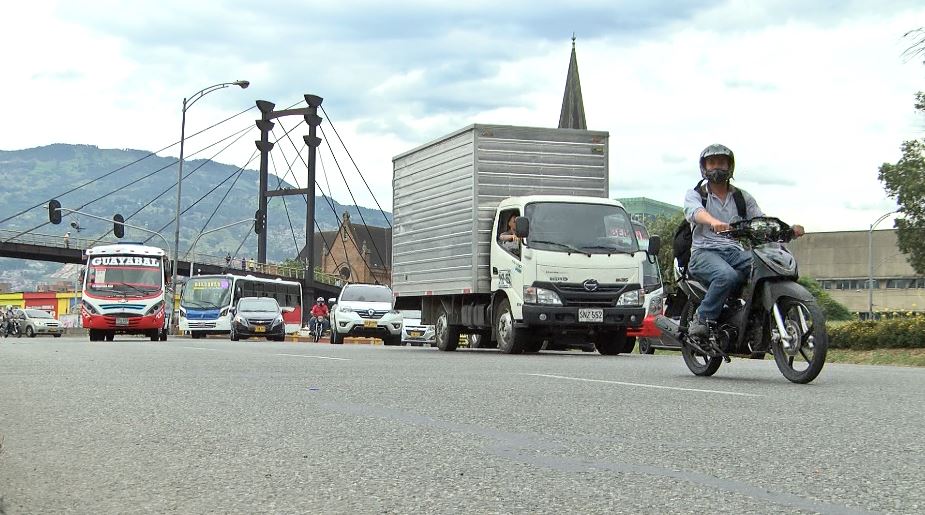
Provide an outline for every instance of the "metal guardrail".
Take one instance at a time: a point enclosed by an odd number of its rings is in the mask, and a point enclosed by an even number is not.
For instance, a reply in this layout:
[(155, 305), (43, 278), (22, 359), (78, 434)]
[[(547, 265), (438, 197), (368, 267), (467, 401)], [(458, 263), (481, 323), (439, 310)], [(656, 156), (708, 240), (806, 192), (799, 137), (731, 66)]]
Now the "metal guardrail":
[[(100, 240), (75, 237), (66, 238), (62, 236), (37, 233), (18, 234), (18, 231), (0, 229), (0, 242), (85, 250), (95, 245), (118, 244), (119, 240), (110, 238)], [(283, 267), (277, 264), (269, 263), (259, 263), (247, 261), (247, 269), (235, 267), (236, 261), (238, 265), (242, 261), (233, 259), (229, 265), (224, 257), (198, 253), (185, 253), (184, 257), (188, 262), (191, 257), (195, 264), (205, 264), (240, 271), (253, 271), (293, 279), (304, 279), (306, 271), (302, 268)], [(342, 286), (342, 280), (339, 276), (322, 272), (315, 270), (314, 281), (333, 286)]]

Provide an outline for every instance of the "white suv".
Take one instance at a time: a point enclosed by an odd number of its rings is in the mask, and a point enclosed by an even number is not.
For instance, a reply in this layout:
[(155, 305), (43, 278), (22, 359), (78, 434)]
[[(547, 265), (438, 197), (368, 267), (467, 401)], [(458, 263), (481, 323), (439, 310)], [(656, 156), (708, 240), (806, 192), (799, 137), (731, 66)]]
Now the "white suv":
[(331, 344), (342, 344), (346, 336), (374, 337), (382, 339), (385, 345), (401, 345), (402, 314), (393, 309), (393, 299), (392, 290), (387, 286), (364, 284), (349, 284), (343, 287), (331, 314)]

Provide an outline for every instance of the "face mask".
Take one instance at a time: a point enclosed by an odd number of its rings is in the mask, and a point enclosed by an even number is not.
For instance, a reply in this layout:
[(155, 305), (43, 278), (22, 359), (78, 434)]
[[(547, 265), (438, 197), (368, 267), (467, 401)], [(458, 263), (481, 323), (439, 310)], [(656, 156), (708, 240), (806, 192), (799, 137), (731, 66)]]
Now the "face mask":
[(713, 170), (708, 170), (706, 173), (706, 177), (710, 182), (717, 183), (723, 183), (728, 182), (731, 177), (730, 171), (726, 169), (715, 169)]

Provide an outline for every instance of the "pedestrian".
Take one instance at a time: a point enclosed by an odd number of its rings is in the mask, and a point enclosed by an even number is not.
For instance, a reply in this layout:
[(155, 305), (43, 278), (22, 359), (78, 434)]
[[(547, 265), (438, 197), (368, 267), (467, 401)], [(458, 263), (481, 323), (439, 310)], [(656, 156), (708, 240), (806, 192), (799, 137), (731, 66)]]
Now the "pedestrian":
[(226, 267), (230, 267), (230, 265), (232, 258), (230, 254), (231, 253), (227, 253), (225, 259), (226, 263)]
[(70, 232), (69, 231), (65, 233), (64, 237), (64, 241), (66, 248), (70, 248), (69, 245)]

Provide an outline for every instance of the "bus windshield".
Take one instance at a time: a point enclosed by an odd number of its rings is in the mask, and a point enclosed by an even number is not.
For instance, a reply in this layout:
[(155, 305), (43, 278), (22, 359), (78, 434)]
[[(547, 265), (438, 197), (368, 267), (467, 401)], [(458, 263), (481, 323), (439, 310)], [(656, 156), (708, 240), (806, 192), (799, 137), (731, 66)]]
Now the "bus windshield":
[(162, 291), (163, 279), (161, 264), (160, 260), (149, 258), (136, 258), (132, 256), (108, 256), (104, 258), (92, 257), (89, 262), (85, 289), (89, 294), (107, 297), (145, 297)]
[(187, 282), (183, 289), (180, 302), (181, 306), (196, 309), (218, 309), (229, 305), (231, 298), (231, 280), (227, 278), (191, 278)]

